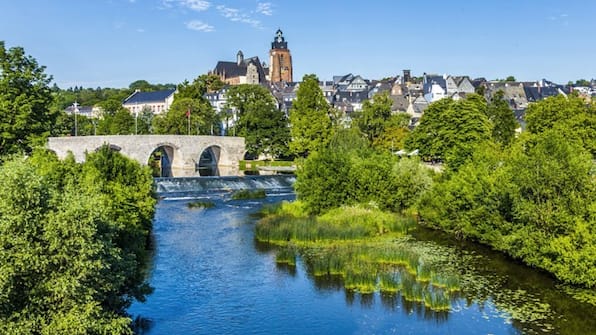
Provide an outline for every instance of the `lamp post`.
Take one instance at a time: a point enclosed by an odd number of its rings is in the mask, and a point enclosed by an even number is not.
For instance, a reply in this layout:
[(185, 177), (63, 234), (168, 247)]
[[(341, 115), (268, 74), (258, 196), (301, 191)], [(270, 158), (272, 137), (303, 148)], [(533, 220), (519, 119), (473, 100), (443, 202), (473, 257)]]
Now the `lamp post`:
[(135, 135), (139, 134), (138, 133), (138, 110), (135, 110)]
[(75, 129), (74, 136), (78, 136), (78, 129), (77, 118), (77, 114), (79, 110), (78, 109), (79, 104), (75, 101), (73, 104), (74, 122)]

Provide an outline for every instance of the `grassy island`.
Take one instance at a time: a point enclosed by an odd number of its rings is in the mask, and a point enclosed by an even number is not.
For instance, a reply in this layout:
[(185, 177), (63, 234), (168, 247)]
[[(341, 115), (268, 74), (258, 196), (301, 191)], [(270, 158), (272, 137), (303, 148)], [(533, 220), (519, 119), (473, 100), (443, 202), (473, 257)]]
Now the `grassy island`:
[(256, 237), (259, 241), (269, 243), (278, 247), (276, 262), (295, 266), (298, 255), (303, 259), (310, 273), (315, 276), (340, 276), (346, 289), (364, 294), (368, 294), (378, 290), (385, 293), (394, 294), (400, 293), (406, 300), (421, 303), (432, 310), (439, 311), (449, 310), (451, 298), (459, 291), (459, 279), (453, 271), (440, 269), (437, 262), (433, 260), (431, 255), (423, 255), (411, 249), (407, 241), (408, 231), (416, 225), (412, 218), (361, 206), (353, 206), (334, 209), (322, 215), (313, 216), (303, 212), (304, 204), (299, 201), (291, 203), (285, 202), (277, 206), (264, 209), (266, 215), (256, 226)]

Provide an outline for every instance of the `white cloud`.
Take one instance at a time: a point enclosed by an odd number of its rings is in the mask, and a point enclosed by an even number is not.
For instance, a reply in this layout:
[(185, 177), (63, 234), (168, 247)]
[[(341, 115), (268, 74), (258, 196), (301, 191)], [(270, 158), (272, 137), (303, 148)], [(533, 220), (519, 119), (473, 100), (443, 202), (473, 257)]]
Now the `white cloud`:
[(243, 23), (248, 24), (256, 28), (261, 28), (261, 23), (259, 20), (252, 18), (247, 14), (238, 9), (224, 6), (225, 5), (220, 5), (216, 7), (222, 16), (234, 22), (239, 22)]
[(171, 7), (176, 4), (179, 6), (187, 8), (196, 11), (206, 11), (211, 5), (212, 4), (208, 1), (202, 0), (163, 0), (163, 5), (168, 8), (172, 8)]
[(215, 30), (214, 26), (210, 25), (199, 20), (194, 20), (186, 23), (186, 27), (191, 30), (199, 31), (204, 32), (211, 32), (215, 31)]
[(144, 33), (145, 31), (145, 29), (141, 28), (139, 28), (135, 30), (139, 33)]
[(269, 16), (273, 15), (272, 4), (269, 2), (266, 2), (262, 3), (258, 3), (257, 6), (256, 12), (261, 14), (264, 15)]

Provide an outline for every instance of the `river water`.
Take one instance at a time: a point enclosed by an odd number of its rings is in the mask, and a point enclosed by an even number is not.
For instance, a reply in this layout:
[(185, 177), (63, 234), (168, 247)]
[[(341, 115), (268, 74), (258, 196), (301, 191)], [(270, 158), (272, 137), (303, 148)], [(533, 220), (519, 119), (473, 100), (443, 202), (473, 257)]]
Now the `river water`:
[[(571, 298), (547, 276), (529, 269), (485, 248), (450, 240), (448, 236), (422, 230), (416, 233), (416, 238), (453, 251), (454, 255), (468, 262), (462, 272), (473, 272), (468, 278), (478, 284), (454, 300), (450, 313), (434, 313), (419, 305), (408, 303), (399, 297), (378, 294), (362, 295), (344, 291), (340, 280), (315, 278), (308, 274), (300, 260), (294, 269), (276, 265), (274, 251), (254, 241), (254, 226), (257, 219), (252, 216), (264, 203), (272, 203), (295, 198), (288, 186), (293, 180), (284, 178), (256, 180), (257, 184), (268, 189), (268, 198), (259, 200), (231, 200), (229, 190), (241, 188), (248, 184), (238, 180), (219, 182), (211, 179), (201, 190), (195, 184), (192, 190), (174, 180), (164, 180), (154, 222), (155, 250), (150, 268), (150, 283), (155, 289), (145, 303), (135, 303), (128, 309), (133, 318), (139, 320), (138, 334), (524, 334), (596, 334), (596, 308)], [(216, 206), (206, 209), (189, 209), (186, 204), (197, 200), (212, 201)], [(186, 180), (187, 185), (197, 182)]]

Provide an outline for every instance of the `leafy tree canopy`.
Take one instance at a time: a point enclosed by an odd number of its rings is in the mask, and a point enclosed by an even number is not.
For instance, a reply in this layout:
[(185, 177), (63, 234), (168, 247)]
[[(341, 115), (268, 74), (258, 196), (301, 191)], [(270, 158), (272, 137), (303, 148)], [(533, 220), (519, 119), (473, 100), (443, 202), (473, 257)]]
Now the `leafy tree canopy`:
[(469, 158), (476, 146), (489, 139), (491, 132), (491, 124), (486, 115), (486, 105), (483, 98), (473, 94), (464, 100), (456, 101), (449, 99), (443, 99), (430, 104), (421, 119), (420, 123), (406, 140), (406, 146), (411, 150), (418, 149), (422, 157), (426, 159), (438, 159), (445, 160), (451, 168), (455, 168)]
[(17, 47), (7, 49), (4, 42), (0, 40), (0, 156), (16, 153), (31, 153), (33, 146), (45, 144), (45, 139), (49, 134), (59, 114), (49, 109), (53, 101), (52, 93), (48, 85), (52, 79), (44, 73), (45, 67), (39, 65), (33, 57), (26, 55), (23, 48)]
[(387, 93), (377, 94), (371, 100), (365, 100), (363, 104), (362, 111), (358, 113), (355, 119), (355, 122), (358, 127), (371, 144), (384, 132), (385, 126), (391, 115), (391, 111), (392, 101)]
[(313, 74), (305, 75), (297, 91), (297, 96), (290, 111), (291, 136), (290, 149), (294, 154), (301, 156), (306, 156), (310, 153), (324, 147), (329, 141), (333, 132), (332, 121), (330, 117), (331, 110), (319, 86), (318, 78)]
[(246, 141), (247, 152), (252, 156), (256, 157), (261, 154), (276, 158), (288, 154), (288, 144), (290, 137), (288, 122), (283, 112), (278, 109), (276, 100), (265, 86), (244, 84), (230, 87), (226, 94), (227, 96), (227, 107), (238, 111), (234, 127), (237, 135), (245, 137)]
[(211, 105), (204, 99), (199, 100), (191, 98), (176, 98), (170, 108), (167, 112), (156, 116), (153, 120), (153, 129), (154, 133), (159, 134), (194, 135), (217, 135), (220, 131), (220, 122)]
[(12, 160), (0, 167), (0, 191), (4, 195), (0, 201), (0, 306), (0, 334), (132, 334), (130, 320), (125, 313), (133, 299), (142, 300), (151, 291), (145, 281), (144, 262), (155, 202), (152, 191), (152, 180), (147, 169), (143, 169), (136, 163), (105, 147), (98, 152), (88, 156), (88, 163), (76, 164), (73, 158), (61, 161), (46, 152), (36, 152), (27, 159)]
[(486, 113), (492, 125), (492, 140), (504, 146), (509, 145), (514, 140), (515, 134), (515, 129), (517, 128), (518, 124), (513, 112), (509, 107), (508, 103), (504, 99), (504, 93), (500, 89), (492, 98), (486, 109)]
[(562, 95), (557, 95), (532, 104), (528, 108), (525, 115), (528, 131), (537, 134), (548, 130), (557, 128), (567, 132), (567, 136), (575, 137), (581, 140), (585, 148), (591, 152), (594, 157), (596, 157), (596, 107), (592, 104), (587, 104), (584, 99), (575, 95), (564, 96)]

